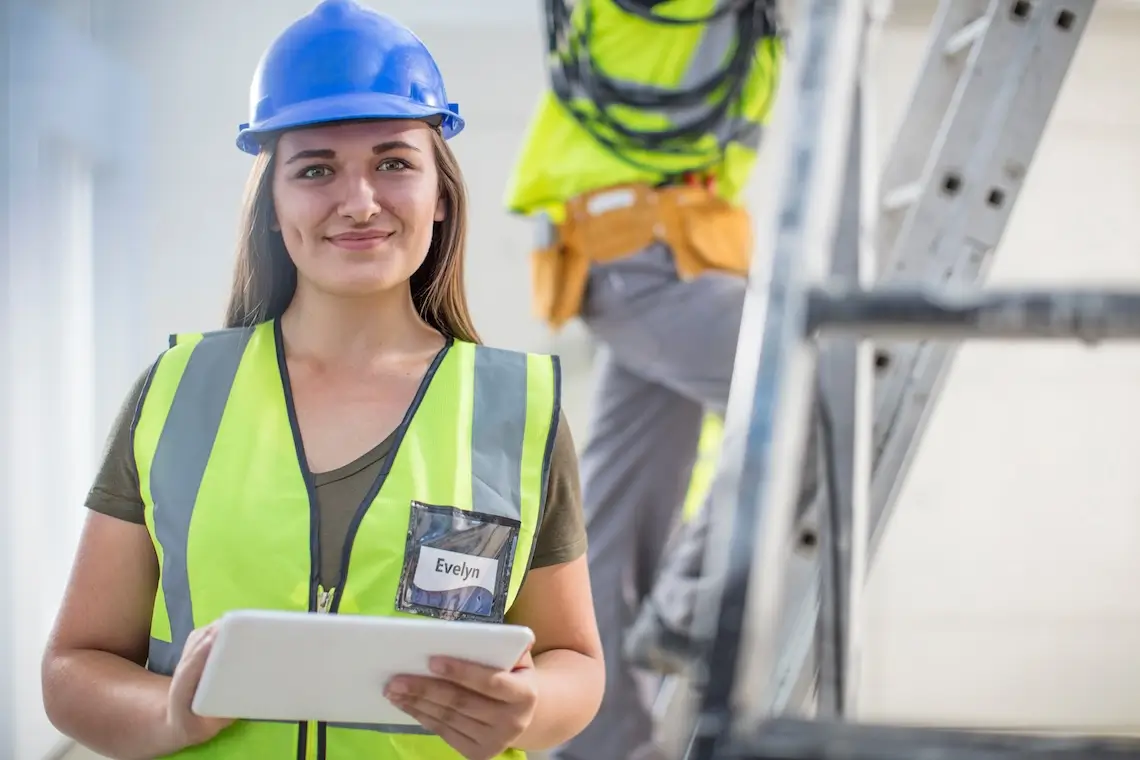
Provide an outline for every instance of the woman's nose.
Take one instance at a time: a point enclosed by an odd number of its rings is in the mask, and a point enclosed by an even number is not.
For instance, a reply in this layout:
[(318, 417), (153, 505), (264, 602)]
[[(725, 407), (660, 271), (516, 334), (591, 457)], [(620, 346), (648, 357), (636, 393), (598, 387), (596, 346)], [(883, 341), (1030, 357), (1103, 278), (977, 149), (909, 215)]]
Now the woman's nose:
[(347, 181), (345, 190), (340, 209), (341, 215), (351, 219), (358, 224), (362, 224), (371, 220), (381, 209), (376, 197), (376, 189), (365, 177), (356, 177)]

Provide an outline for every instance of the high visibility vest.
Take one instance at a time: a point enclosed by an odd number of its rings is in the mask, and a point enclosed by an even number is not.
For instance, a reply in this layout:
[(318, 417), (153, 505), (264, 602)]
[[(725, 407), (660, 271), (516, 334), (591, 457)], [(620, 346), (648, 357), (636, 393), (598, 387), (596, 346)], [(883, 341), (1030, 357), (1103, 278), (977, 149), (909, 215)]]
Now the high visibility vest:
[[(399, 429), (387, 470), (355, 516), (339, 589), (321, 589), (317, 584), (315, 507), (301, 460), (293, 407), (283, 380), (284, 358), (276, 321), (254, 327), (177, 337), (155, 365), (136, 421), (133, 443), (146, 519), (161, 569), (152, 622), (148, 669), (171, 675), (190, 632), (235, 609), (260, 609), (396, 616), (436, 613), (443, 608), (426, 593), (418, 595), (408, 534), (426, 513), (432, 537), (475, 524), (508, 526), (492, 560), (490, 602), (466, 617), (501, 622), (514, 601), (529, 566), (544, 503), (551, 446), (560, 408), (560, 373), (557, 357), (530, 355), (453, 341), (441, 352)], [(175, 756), (214, 760), (264, 758), (447, 760), (461, 757), (440, 739), (417, 727), (239, 721), (212, 740)], [(518, 760), (526, 755), (513, 749), (501, 757)]]
[[(528, 215), (544, 212), (557, 224), (565, 217), (564, 201), (584, 193), (625, 183), (659, 183), (666, 173), (635, 167), (613, 155), (581, 126), (549, 90), (543, 94), (527, 130), (505, 192), (504, 203), (509, 211)], [(705, 80), (722, 67), (734, 43), (734, 19), (731, 15), (708, 23), (677, 26), (654, 24), (623, 11), (610, 0), (584, 0), (575, 7), (573, 22), (580, 30), (584, 13), (591, 12), (590, 55), (596, 67), (615, 80), (663, 88), (691, 85)], [(744, 140), (728, 143), (722, 163), (708, 171), (716, 178), (716, 192), (729, 202), (737, 202), (755, 163), (763, 127), (768, 121), (778, 81), (783, 45), (777, 38), (766, 38), (758, 44), (753, 67), (732, 117), (750, 127)], [(639, 129), (665, 129), (686, 118), (674, 120), (668, 111), (654, 113), (614, 107), (615, 117)], [(697, 18), (707, 15), (724, 0), (671, 0), (657, 12), (679, 18)], [(684, 172), (691, 159), (631, 152), (632, 157), (642, 164)], [(587, 112), (596, 112), (584, 97), (580, 103)], [(741, 124), (721, 125), (726, 135)], [(716, 134), (709, 134), (705, 141), (715, 146)]]

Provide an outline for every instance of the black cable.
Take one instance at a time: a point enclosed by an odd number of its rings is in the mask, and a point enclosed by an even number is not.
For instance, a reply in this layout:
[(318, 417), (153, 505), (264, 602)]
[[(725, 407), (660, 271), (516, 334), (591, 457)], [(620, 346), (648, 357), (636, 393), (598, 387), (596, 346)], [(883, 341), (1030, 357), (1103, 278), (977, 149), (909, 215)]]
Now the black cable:
[(845, 668), (846, 652), (844, 645), (843, 605), (848, 590), (842, 585), (843, 571), (838, 536), (840, 520), (839, 474), (837, 470), (837, 454), (833, 420), (823, 386), (822, 375), (817, 373), (816, 384), (816, 401), (818, 412), (821, 452), (826, 499), (826, 530), (828, 538), (823, 542), (830, 555), (830, 581), (834, 590), (830, 596), (832, 604), (832, 631), (836, 673), (838, 677), (836, 686), (839, 717), (844, 715), (843, 699), (846, 673)]
[(715, 7), (712, 12), (701, 17), (681, 18), (659, 15), (652, 10), (653, 6), (668, 1), (648, 2), (644, 0), (612, 0), (614, 5), (625, 12), (651, 22), (666, 25), (676, 25), (681, 26), (715, 21), (741, 9), (752, 1), (750, 0), (730, 0), (723, 5)]
[[(686, 88), (671, 89), (628, 86), (611, 79), (593, 65), (590, 58), (589, 41), (593, 26), (591, 7), (587, 6), (585, 29), (577, 41), (583, 49), (579, 58), (567, 61), (577, 66), (564, 68), (568, 81), (578, 85), (590, 98), (598, 109), (596, 115), (581, 111), (571, 102), (571, 108), (588, 123), (594, 119), (637, 147), (649, 150), (673, 153), (692, 150), (687, 143), (699, 139), (723, 123), (729, 109), (737, 101), (747, 77), (760, 35), (755, 33), (756, 20), (750, 12), (762, 7), (760, 0), (751, 0), (738, 16), (738, 43), (730, 59), (723, 67), (701, 82)], [(705, 112), (669, 130), (631, 130), (611, 115), (610, 107), (615, 106), (659, 110), (674, 108), (698, 108), (721, 87), (725, 94), (702, 107)]]
[[(574, 9), (569, 0), (544, 0), (550, 88), (561, 104), (592, 137), (619, 159), (639, 169), (665, 173), (664, 169), (635, 158), (632, 153), (647, 153), (669, 159), (689, 159), (684, 165), (669, 164), (668, 174), (703, 171), (721, 162), (727, 144), (745, 140), (754, 128), (746, 124), (727, 134), (723, 132), (732, 108), (739, 103), (756, 59), (756, 48), (764, 38), (779, 35), (775, 0), (725, 0), (708, 14), (694, 18), (679, 18), (657, 14), (646, 0), (607, 0), (626, 13), (662, 26), (684, 26), (710, 23), (731, 16), (735, 18), (735, 40), (729, 60), (702, 81), (686, 87), (666, 88), (627, 84), (610, 77), (592, 60), (591, 47), (595, 19), (591, 0), (582, 9), (580, 30), (571, 20)], [(668, 129), (655, 130), (633, 129), (614, 114), (614, 107), (649, 111), (688, 110), (694, 115)], [(699, 147), (697, 143), (719, 132), (715, 148)], [(592, 107), (584, 109), (577, 101), (584, 98)]]

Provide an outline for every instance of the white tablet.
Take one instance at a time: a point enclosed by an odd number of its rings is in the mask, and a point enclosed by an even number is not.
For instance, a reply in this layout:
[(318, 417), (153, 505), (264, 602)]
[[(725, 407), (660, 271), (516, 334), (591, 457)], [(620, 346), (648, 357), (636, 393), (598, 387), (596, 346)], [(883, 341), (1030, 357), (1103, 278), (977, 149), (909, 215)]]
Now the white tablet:
[(534, 639), (532, 631), (525, 626), (471, 622), (453, 622), (424, 618), (397, 618), (249, 610), (224, 614), (191, 707), (196, 715), (259, 720), (414, 725), (416, 721), (390, 703), (382, 693), (388, 680), (398, 674), (429, 675), (428, 662), (431, 656), (450, 656), (505, 670), (514, 666)]

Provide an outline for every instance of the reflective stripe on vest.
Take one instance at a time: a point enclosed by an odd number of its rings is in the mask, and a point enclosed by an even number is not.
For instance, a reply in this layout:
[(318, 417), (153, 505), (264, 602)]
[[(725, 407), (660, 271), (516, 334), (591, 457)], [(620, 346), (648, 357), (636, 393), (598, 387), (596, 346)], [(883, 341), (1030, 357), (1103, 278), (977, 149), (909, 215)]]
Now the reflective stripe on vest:
[(171, 641), (164, 641), (151, 637), (148, 667), (156, 672), (172, 675), (188, 636), (195, 628), (186, 555), (194, 504), (210, 455), (235, 375), (252, 331), (235, 330), (211, 337), (190, 353), (172, 402), (151, 463), (150, 481), (151, 501), (164, 507), (154, 510), (154, 536), (162, 548), (161, 589), (170, 625)]
[[(147, 519), (161, 567), (148, 667), (159, 673), (173, 673), (189, 633), (234, 608), (313, 609), (315, 594), (311, 482), (306, 482), (293, 439), (292, 406), (287, 403), (279, 334), (269, 322), (249, 330), (231, 330), (181, 338), (156, 364), (136, 425), (134, 447)], [(396, 435), (383, 473), (353, 523), (352, 544), (369, 550), (348, 553), (337, 595), (340, 612), (379, 615), (407, 615), (395, 608), (412, 500), (518, 521), (518, 538), (509, 566), (507, 608), (513, 603), (526, 573), (545, 502), (551, 450), (560, 408), (557, 358), (523, 354), (455, 341), (436, 360)], [(320, 726), (335, 751), (410, 758), (453, 757), (437, 736), (410, 736), (417, 728), (374, 724)], [(240, 722), (210, 744), (205, 757), (273, 756), (297, 736), (297, 725)]]

